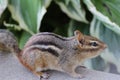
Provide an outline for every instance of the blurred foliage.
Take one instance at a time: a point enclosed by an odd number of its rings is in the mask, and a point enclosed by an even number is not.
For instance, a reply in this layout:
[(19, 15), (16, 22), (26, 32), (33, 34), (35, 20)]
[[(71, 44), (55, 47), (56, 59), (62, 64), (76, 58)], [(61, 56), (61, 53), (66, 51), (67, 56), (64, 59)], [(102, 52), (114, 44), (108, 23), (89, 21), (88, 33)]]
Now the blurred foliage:
[(63, 36), (72, 36), (74, 31), (74, 30), (78, 29), (79, 30), (83, 33), (87, 35), (91, 35), (96, 37), (100, 39), (105, 42), (108, 46), (108, 47), (99, 57), (89, 60), (87, 60), (85, 64), (87, 67), (99, 70), (105, 70), (109, 68), (110, 67), (106, 65), (109, 63), (112, 63), (116, 65), (118, 71), (120, 72), (120, 53), (119, 55), (120, 49), (120, 14), (120, 4), (119, 6), (120, 2), (119, 0), (33, 0), (0, 0), (0, 28), (3, 29), (8, 29), (12, 32), (14, 33), (18, 40), (20, 48), (23, 48), (24, 45), (29, 38), (31, 36), (39, 32), (53, 32)]

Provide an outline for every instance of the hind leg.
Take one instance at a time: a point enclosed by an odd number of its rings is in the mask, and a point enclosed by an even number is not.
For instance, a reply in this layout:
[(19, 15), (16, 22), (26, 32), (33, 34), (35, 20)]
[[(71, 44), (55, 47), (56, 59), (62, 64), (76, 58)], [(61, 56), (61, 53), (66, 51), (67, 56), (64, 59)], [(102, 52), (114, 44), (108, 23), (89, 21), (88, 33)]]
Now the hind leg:
[(39, 80), (44, 79), (45, 79), (45, 80), (49, 78), (50, 75), (45, 71), (44, 70), (43, 68), (39, 66), (40, 67), (37, 66), (34, 73), (41, 79)]
[(48, 79), (49, 78), (49, 74), (45, 71), (47, 68), (47, 64), (44, 58), (44, 57), (41, 56), (39, 59), (36, 59), (35, 64), (35, 69), (36, 73), (40, 78), (41, 80), (41, 78)]

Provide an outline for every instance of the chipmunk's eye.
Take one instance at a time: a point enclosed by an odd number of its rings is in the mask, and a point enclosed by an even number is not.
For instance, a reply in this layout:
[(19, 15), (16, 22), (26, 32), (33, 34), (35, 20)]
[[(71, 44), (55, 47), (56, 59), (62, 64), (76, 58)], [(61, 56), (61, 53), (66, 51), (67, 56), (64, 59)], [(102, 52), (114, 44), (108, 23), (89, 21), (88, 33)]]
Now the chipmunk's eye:
[(97, 42), (91, 42), (90, 45), (95, 47), (98, 46)]

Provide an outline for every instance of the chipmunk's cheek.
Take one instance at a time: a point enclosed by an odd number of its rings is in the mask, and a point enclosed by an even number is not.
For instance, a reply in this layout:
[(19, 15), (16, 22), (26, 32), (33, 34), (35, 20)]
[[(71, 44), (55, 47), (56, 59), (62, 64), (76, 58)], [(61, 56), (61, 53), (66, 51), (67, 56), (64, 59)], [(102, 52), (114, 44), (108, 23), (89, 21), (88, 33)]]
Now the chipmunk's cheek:
[(100, 54), (92, 53), (91, 56), (90, 54), (88, 58), (94, 58), (98, 56)]
[(87, 54), (87, 57), (90, 58), (94, 58), (100, 55), (100, 51), (96, 51), (98, 52), (92, 52)]

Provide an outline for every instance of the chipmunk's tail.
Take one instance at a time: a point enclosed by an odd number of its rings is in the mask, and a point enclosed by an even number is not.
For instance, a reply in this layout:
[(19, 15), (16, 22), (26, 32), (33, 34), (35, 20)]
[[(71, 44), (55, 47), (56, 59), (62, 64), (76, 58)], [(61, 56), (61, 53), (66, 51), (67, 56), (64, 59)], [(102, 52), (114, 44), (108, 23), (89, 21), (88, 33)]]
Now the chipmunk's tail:
[(4, 29), (0, 29), (0, 51), (5, 52), (13, 53), (17, 56), (19, 56), (21, 51), (19, 47), (18, 48), (18, 43), (14, 35), (9, 31)]

